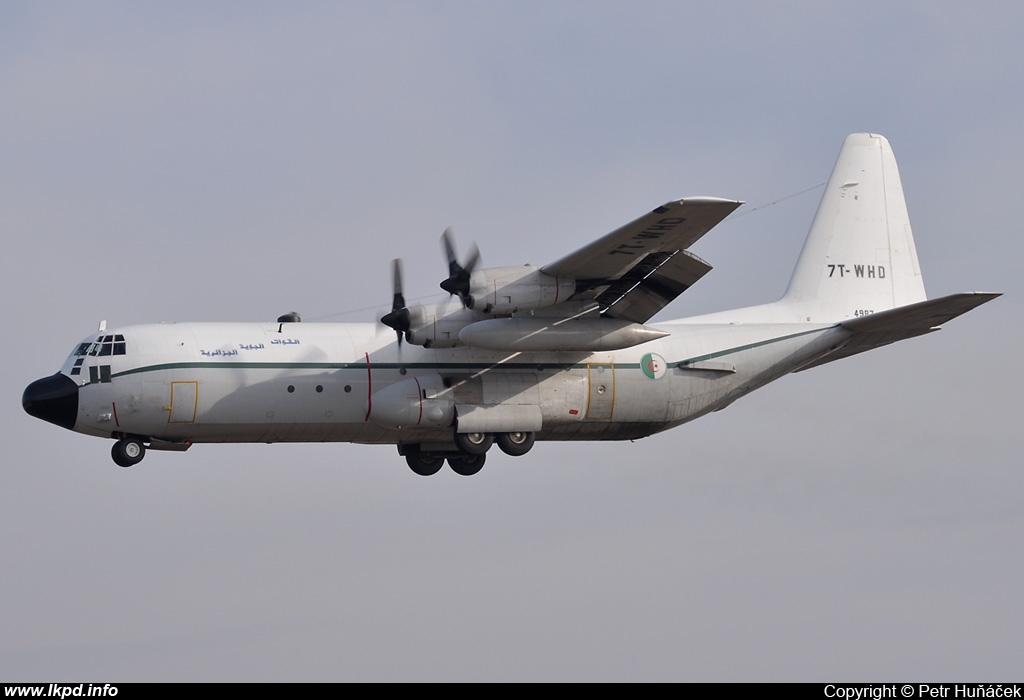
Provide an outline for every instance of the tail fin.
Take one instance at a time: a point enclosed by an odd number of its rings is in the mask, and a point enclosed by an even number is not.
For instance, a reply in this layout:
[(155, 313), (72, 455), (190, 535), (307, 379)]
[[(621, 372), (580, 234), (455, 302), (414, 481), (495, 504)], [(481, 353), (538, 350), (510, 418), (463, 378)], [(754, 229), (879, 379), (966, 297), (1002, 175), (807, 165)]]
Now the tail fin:
[(862, 133), (848, 136), (841, 149), (787, 290), (779, 304), (800, 312), (810, 322), (832, 322), (925, 301), (926, 295), (896, 161), (888, 141), (881, 135)]

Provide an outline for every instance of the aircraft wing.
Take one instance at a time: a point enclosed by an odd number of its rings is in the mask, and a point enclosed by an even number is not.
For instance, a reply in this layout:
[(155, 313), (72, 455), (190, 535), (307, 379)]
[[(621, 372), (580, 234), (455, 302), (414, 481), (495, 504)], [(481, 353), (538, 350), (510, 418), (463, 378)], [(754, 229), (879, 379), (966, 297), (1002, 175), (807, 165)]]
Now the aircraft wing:
[(605, 311), (605, 315), (643, 323), (711, 269), (710, 265), (685, 250), (742, 204), (738, 201), (707, 197), (699, 197), (669, 202), (563, 258), (543, 267), (541, 271), (552, 276), (577, 280), (577, 291), (573, 299), (597, 299)]
[(804, 370), (902, 340), (939, 330), (939, 326), (999, 296), (999, 293), (962, 293), (916, 303), (901, 307), (847, 320), (838, 325), (848, 330), (854, 331), (854, 335), (845, 343), (829, 354), (798, 370)]

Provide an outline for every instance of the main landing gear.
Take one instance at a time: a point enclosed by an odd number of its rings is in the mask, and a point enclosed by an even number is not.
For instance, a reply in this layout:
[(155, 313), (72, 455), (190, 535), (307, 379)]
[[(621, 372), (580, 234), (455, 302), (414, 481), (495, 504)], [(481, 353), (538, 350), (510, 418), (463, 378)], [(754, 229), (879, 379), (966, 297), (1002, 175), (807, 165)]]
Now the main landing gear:
[(430, 476), (437, 473), (446, 461), (453, 471), (462, 476), (470, 476), (479, 472), (485, 463), (486, 453), (493, 444), (497, 444), (502, 451), (511, 456), (523, 456), (533, 447), (535, 440), (534, 434), (529, 432), (513, 432), (494, 435), (485, 433), (456, 433), (454, 437), (456, 451), (451, 449), (438, 451), (424, 448), (420, 444), (399, 445), (399, 451), (406, 459), (407, 463), (413, 472), (421, 476)]

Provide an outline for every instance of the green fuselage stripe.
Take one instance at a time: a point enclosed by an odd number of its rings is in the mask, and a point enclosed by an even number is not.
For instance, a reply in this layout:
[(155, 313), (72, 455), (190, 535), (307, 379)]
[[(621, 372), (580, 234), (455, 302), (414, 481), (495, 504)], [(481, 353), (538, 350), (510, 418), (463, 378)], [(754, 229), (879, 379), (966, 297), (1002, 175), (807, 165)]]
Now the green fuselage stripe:
[(821, 332), (830, 328), (818, 328), (812, 330), (804, 331), (788, 335), (748, 344), (710, 353), (680, 361), (672, 364), (682, 367), (696, 363), (768, 345), (815, 333)]
[[(176, 362), (134, 368), (111, 374), (112, 379), (136, 374), (181, 369), (229, 369), (352, 370), (365, 371), (367, 363), (363, 360), (354, 362)], [(561, 371), (586, 368), (588, 363), (572, 362), (566, 363), (548, 362), (534, 363), (528, 362), (508, 363), (494, 362), (468, 363), (413, 362), (370, 362), (372, 369), (389, 370), (400, 370), (481, 371), (493, 369), (506, 369), (524, 371)], [(670, 363), (669, 366), (684, 367), (700, 362), (788, 340), (806, 335), (823, 332), (826, 328), (809, 330), (734, 347)], [(615, 368), (630, 369), (641, 369), (640, 362), (615, 364)]]

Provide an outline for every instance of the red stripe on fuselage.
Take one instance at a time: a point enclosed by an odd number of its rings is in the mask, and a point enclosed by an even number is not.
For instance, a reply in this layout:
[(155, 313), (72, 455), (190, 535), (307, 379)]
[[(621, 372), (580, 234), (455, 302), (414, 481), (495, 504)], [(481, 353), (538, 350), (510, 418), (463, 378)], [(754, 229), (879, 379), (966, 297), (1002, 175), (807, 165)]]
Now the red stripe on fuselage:
[(365, 422), (369, 421), (370, 416), (372, 409), (372, 380), (371, 367), (368, 353), (365, 353), (367, 367), (368, 381), (368, 401), (367, 406), (368, 406), (364, 421)]

